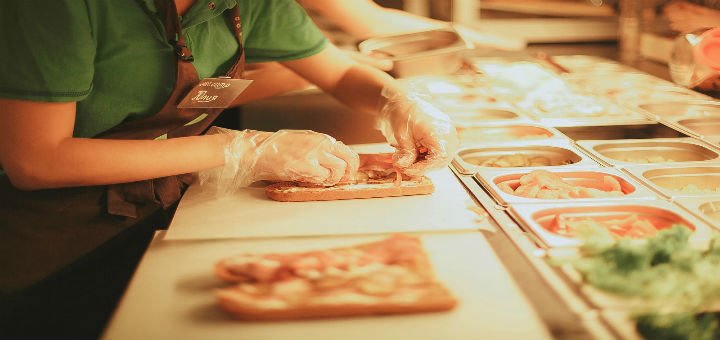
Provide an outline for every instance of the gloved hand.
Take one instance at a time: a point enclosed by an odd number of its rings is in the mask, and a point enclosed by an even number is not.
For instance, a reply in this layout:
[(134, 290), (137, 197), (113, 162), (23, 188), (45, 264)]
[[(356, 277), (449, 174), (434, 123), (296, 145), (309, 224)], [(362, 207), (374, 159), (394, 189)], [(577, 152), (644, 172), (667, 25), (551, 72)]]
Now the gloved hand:
[(351, 180), (357, 171), (359, 164), (359, 156), (344, 144), (327, 135), (307, 130), (281, 130), (275, 133), (249, 130), (238, 131), (215, 127), (211, 127), (207, 134), (227, 134), (233, 136), (225, 149), (225, 165), (217, 168), (201, 171), (199, 175), (201, 185), (215, 190), (219, 194), (228, 193), (261, 180), (284, 181), (295, 181), (328, 186), (336, 184), (341, 181)]
[(404, 174), (413, 177), (419, 176), (430, 170), (447, 166), (451, 160), (459, 144), (456, 130), (449, 117), (411, 91), (395, 88), (385, 87), (382, 92), (384, 100), (377, 123), (378, 128), (383, 134), (390, 144), (397, 148), (393, 158), (393, 165)]

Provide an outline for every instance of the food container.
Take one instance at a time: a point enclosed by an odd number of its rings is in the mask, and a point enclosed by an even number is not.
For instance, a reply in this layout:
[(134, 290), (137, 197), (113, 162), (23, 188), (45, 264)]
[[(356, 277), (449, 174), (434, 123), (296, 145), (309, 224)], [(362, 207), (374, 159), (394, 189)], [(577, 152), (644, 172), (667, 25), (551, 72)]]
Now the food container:
[(613, 183), (608, 183), (606, 177), (612, 178), (619, 186), (624, 195), (618, 196), (591, 198), (569, 198), (551, 199), (531, 198), (509, 193), (502, 190), (501, 186), (508, 185), (513, 189), (517, 189), (521, 177), (528, 175), (533, 170), (521, 169), (481, 169), (474, 175), (501, 207), (519, 204), (526, 204), (541, 203), (548, 204), (564, 202), (582, 202), (615, 201), (627, 202), (631, 200), (653, 200), (657, 198), (656, 194), (617, 169), (609, 168), (576, 168), (567, 168), (547, 170), (555, 175), (560, 176), (564, 182), (573, 185), (605, 191), (609, 191)]
[(663, 100), (670, 100), (678, 102), (684, 102), (696, 99), (707, 99), (708, 97), (700, 93), (676, 86), (658, 85), (660, 86), (652, 86), (632, 87), (621, 90), (608, 89), (605, 94), (610, 98), (623, 103), (636, 106), (651, 102), (655, 102)]
[(641, 105), (649, 102), (666, 101), (681, 102), (697, 99), (710, 99), (706, 95), (699, 93), (646, 74), (633, 72), (629, 73), (608, 72), (604, 74), (583, 75), (573, 74), (568, 74), (563, 77), (570, 83), (578, 87), (581, 92), (594, 95), (598, 95), (626, 105)]
[(596, 95), (607, 96), (612, 96), (627, 90), (635, 88), (644, 88), (658, 86), (672, 86), (671, 83), (652, 76), (648, 74), (635, 71), (621, 71), (619, 72), (607, 72), (600, 74), (585, 75), (572, 73), (565, 74), (563, 77), (567, 82), (575, 85), (580, 88), (588, 90), (593, 89), (602, 91)]
[[(462, 174), (471, 175), (484, 168), (494, 168), (488, 164), (482, 165), (484, 163), (490, 162), (497, 163), (505, 160), (512, 165), (522, 162), (528, 163), (533, 159), (535, 164), (526, 166), (516, 165), (515, 168), (552, 168), (576, 166), (597, 166), (596, 162), (574, 148), (570, 142), (558, 141), (548, 141), (544, 142), (537, 142), (530, 144), (525, 142), (488, 146), (477, 146), (461, 148), (454, 157), (453, 166)], [(539, 165), (539, 163), (548, 163), (551, 165)]]
[(691, 134), (706, 140), (713, 141), (720, 139), (720, 116), (712, 118), (698, 118), (677, 120), (677, 125), (686, 130)]
[(624, 125), (647, 124), (654, 122), (649, 116), (642, 112), (598, 97), (586, 95), (568, 95), (564, 93), (549, 93), (529, 102), (524, 102), (519, 105), (534, 119), (544, 125), (557, 127)]
[(610, 72), (629, 72), (634, 70), (613, 60), (608, 59), (595, 56), (581, 55), (562, 55), (558, 56), (553, 56), (554, 61), (570, 71), (573, 74), (581, 74), (585, 75), (596, 74), (602, 74)]
[(499, 98), (499, 96), (490, 91), (484, 91), (479, 90), (475, 91), (466, 91), (456, 95), (438, 95), (428, 101), (443, 112), (451, 112), (464, 111), (488, 107), (499, 107), (508, 109), (512, 109), (514, 107), (507, 102)]
[(672, 102), (665, 101), (648, 103), (640, 105), (639, 108), (661, 120), (665, 121), (674, 122), (681, 119), (698, 118), (720, 117), (720, 102), (701, 100), (695, 100), (684, 102), (670, 101)]
[(653, 123), (651, 124), (621, 125), (617, 126), (589, 126), (563, 127), (557, 129), (574, 141), (588, 140), (612, 140), (666, 138), (675, 138), (686, 137), (688, 136), (664, 124)]
[(469, 127), (488, 124), (489, 123), (528, 123), (533, 121), (516, 110), (507, 108), (494, 106), (488, 106), (486, 107), (481, 107), (459, 111), (447, 111), (445, 112), (452, 120), (456, 127)]
[[(633, 202), (604, 202), (580, 203), (560, 202), (553, 204), (528, 204), (512, 205), (509, 210), (513, 216), (525, 229), (533, 232), (544, 245), (551, 248), (558, 247), (577, 247), (583, 243), (579, 238), (567, 235), (562, 232), (553, 231), (560, 216), (565, 221), (576, 219), (590, 219), (598, 221), (627, 219), (635, 216), (641, 220), (645, 220), (653, 224), (658, 229), (670, 228), (675, 224), (683, 224), (694, 230), (690, 242), (706, 243), (711, 233), (710, 228), (700, 220), (677, 206), (665, 201), (657, 200), (646, 200)], [(641, 231), (635, 230), (628, 231), (641, 235)]]
[(457, 73), (448, 75), (424, 75), (409, 77), (396, 80), (399, 86), (413, 92), (419, 93), (431, 98), (440, 97), (449, 97), (462, 96), (468, 94), (477, 94), (490, 93), (487, 89), (488, 85), (487, 81), (481, 75), (470, 73)]
[(525, 124), (505, 124), (483, 125), (461, 127), (457, 127), (459, 139), (463, 145), (477, 145), (502, 143), (520, 141), (526, 141), (529, 143), (539, 140), (567, 140), (567, 137), (556, 129), (535, 124), (523, 123)]
[(675, 203), (681, 206), (707, 222), (715, 228), (720, 229), (720, 194), (715, 197), (692, 198), (686, 197), (677, 198)]
[(647, 164), (698, 163), (720, 163), (720, 154), (707, 145), (692, 138), (658, 138), (655, 139), (596, 140), (587, 140), (577, 141), (578, 145), (601, 162), (611, 166), (624, 167), (641, 164)]
[(411, 33), (371, 38), (361, 42), (358, 46), (361, 53), (375, 57), (384, 58), (393, 61), (393, 69), (389, 72), (396, 77), (405, 77), (426, 74), (450, 74), (456, 72), (462, 65), (462, 52), (471, 49), (472, 45), (463, 38), (456, 30), (449, 26), (443, 28)]
[(674, 200), (680, 197), (720, 197), (720, 166), (681, 166), (677, 165), (671, 166), (646, 165), (625, 168), (625, 170), (634, 176), (638, 180), (666, 197)]

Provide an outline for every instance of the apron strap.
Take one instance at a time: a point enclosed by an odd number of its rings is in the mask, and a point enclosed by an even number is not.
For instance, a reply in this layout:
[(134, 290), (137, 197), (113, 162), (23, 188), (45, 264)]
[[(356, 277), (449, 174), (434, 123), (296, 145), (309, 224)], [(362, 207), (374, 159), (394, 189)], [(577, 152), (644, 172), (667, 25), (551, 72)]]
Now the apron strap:
[[(196, 70), (192, 64), (193, 58), (192, 51), (187, 47), (182, 31), (174, 0), (155, 0), (156, 6), (163, 20), (167, 39), (175, 46), (177, 70), (176, 83), (173, 90), (163, 108), (153, 116), (138, 120), (126, 122), (102, 134), (103, 138), (126, 139), (153, 139), (164, 133), (169, 138), (201, 134), (223, 110), (219, 109), (178, 109), (177, 104), (193, 86), (199, 82)], [(179, 175), (129, 183), (124, 183), (107, 186), (107, 210), (109, 214), (134, 218), (137, 216), (137, 205), (144, 202), (153, 202), (166, 209), (181, 198), (182, 193), (192, 181), (192, 174)], [(235, 5), (232, 14), (228, 16), (229, 22), (235, 33), (239, 46), (240, 54), (231, 68), (226, 72), (226, 76), (233, 78), (241, 78), (245, 65), (245, 54), (242, 42), (242, 28), (238, 5)], [(185, 124), (203, 114), (207, 115), (203, 120), (195, 124)]]

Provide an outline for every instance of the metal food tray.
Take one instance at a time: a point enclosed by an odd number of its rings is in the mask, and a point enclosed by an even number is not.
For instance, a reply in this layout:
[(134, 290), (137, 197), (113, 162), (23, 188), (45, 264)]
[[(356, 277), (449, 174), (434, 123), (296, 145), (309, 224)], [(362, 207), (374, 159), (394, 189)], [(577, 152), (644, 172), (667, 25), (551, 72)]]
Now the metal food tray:
[(458, 70), (462, 65), (462, 52), (474, 47), (460, 35), (454, 28), (448, 26), (443, 28), (411, 33), (377, 37), (368, 39), (359, 43), (358, 48), (361, 53), (369, 55), (383, 57), (393, 62), (393, 69), (389, 72), (396, 77), (404, 77), (425, 74), (449, 74)]
[(676, 199), (675, 203), (688, 210), (714, 227), (720, 230), (720, 194), (716, 197), (694, 198), (683, 197)]
[(444, 111), (451, 119), (456, 127), (470, 127), (492, 123), (529, 123), (533, 121), (518, 110), (511, 108), (500, 106), (486, 106), (482, 107), (469, 108), (461, 111)]
[[(549, 159), (553, 163), (562, 165), (521, 167), (515, 167), (515, 169), (546, 169), (581, 166), (590, 167), (599, 165), (588, 156), (579, 151), (568, 141), (556, 141), (540, 141), (530, 144), (526, 142), (520, 142), (500, 144), (488, 146), (470, 146), (462, 148), (456, 153), (452, 163), (455, 168), (461, 173), (467, 175), (471, 175), (482, 169), (495, 168), (482, 166), (469, 161), (469, 159), (475, 159), (481, 161), (495, 157), (521, 154), (528, 157), (544, 157)], [(566, 161), (573, 162), (569, 164), (564, 164)]]
[(603, 176), (611, 176), (618, 180), (625, 195), (618, 197), (590, 198), (560, 199), (550, 199), (528, 198), (510, 194), (499, 188), (498, 184), (504, 182), (517, 183), (521, 177), (531, 172), (533, 170), (508, 168), (502, 169), (491, 169), (485, 168), (478, 171), (474, 176), (486, 189), (498, 204), (505, 207), (516, 204), (548, 204), (564, 202), (590, 202), (611, 201), (646, 200), (658, 199), (656, 194), (621, 171), (611, 168), (573, 168), (553, 169), (548, 171), (561, 177), (571, 183), (581, 182), (586, 183), (591, 182), (595, 185), (588, 186), (598, 189), (603, 188)]
[(716, 198), (720, 197), (720, 193), (705, 193), (683, 192), (682, 189), (689, 185), (693, 185), (702, 190), (720, 190), (720, 165), (688, 166), (674, 165), (672, 166), (647, 165), (643, 166), (628, 167), (623, 170), (633, 175), (636, 179), (662, 195), (670, 199), (675, 200), (682, 197), (712, 197)]
[(582, 74), (600, 74), (608, 72), (630, 72), (637, 71), (613, 60), (595, 56), (583, 55), (561, 55), (552, 57), (554, 61), (573, 73)]
[(477, 108), (496, 107), (500, 108), (513, 109), (513, 106), (507, 102), (502, 101), (499, 96), (490, 92), (474, 91), (467, 91), (460, 94), (446, 95), (448, 94), (439, 95), (435, 95), (434, 98), (428, 100), (432, 105), (444, 112), (451, 112), (472, 110)]
[(671, 100), (675, 102), (684, 102), (696, 99), (709, 99), (707, 96), (644, 73), (609, 72), (602, 74), (587, 75), (567, 74), (562, 77), (570, 84), (577, 88), (580, 93), (598, 96), (609, 99), (617, 103), (635, 107), (645, 103)]
[[(720, 154), (704, 143), (694, 138), (675, 138), (635, 139), (609, 140), (582, 140), (576, 142), (580, 147), (599, 161), (609, 166), (622, 167), (634, 166), (641, 164), (700, 164), (715, 163), (720, 164)], [(640, 162), (641, 158), (650, 160), (655, 157), (656, 162)]]
[(714, 117), (720, 117), (720, 102), (707, 100), (692, 100), (684, 102), (668, 101), (664, 101), (652, 102), (639, 105), (639, 109), (654, 117), (663, 122), (675, 122), (684, 119)]
[(705, 118), (696, 118), (682, 119), (674, 121), (675, 125), (683, 131), (686, 131), (690, 134), (702, 139), (712, 142), (720, 140), (720, 115), (719, 117)]
[(505, 123), (489, 124), (483, 125), (460, 127), (457, 128), (460, 141), (464, 145), (494, 144), (521, 141), (525, 141), (532, 144), (536, 141), (559, 140), (567, 141), (568, 137), (556, 129), (532, 123), (527, 123), (509, 124)]
[(639, 87), (672, 86), (672, 83), (666, 81), (648, 74), (640, 72), (634, 70), (626, 71), (605, 72), (598, 74), (587, 75), (574, 73), (568, 73), (563, 75), (563, 79), (570, 83), (585, 89), (591, 89), (610, 90), (610, 93), (600, 93), (600, 95), (610, 95), (630, 89)]
[(634, 125), (654, 123), (654, 120), (644, 113), (628, 107), (620, 106), (625, 114), (599, 115), (589, 115), (585, 116), (579, 115), (578, 116), (566, 115), (554, 117), (542, 112), (538, 112), (536, 108), (527, 110), (529, 116), (544, 125), (554, 127), (598, 126), (617, 125)]
[(637, 106), (647, 103), (656, 102), (662, 100), (671, 100), (677, 102), (685, 102), (690, 100), (703, 99), (708, 99), (708, 97), (700, 93), (689, 90), (681, 87), (668, 85), (657, 85), (653, 86), (642, 86), (634, 88), (628, 88), (623, 90), (619, 90), (614, 93), (610, 90), (605, 94), (610, 98), (630, 105)]
[(662, 222), (668, 227), (676, 223), (682, 223), (688, 226), (695, 228), (693, 233), (690, 237), (690, 242), (698, 244), (706, 244), (711, 234), (710, 227), (693, 215), (675, 205), (665, 201), (657, 200), (645, 200), (626, 203), (614, 202), (603, 202), (581, 203), (560, 202), (553, 204), (534, 204), (514, 205), (510, 207), (511, 214), (525, 229), (533, 232), (546, 247), (553, 248), (562, 248), (577, 247), (582, 245), (582, 241), (577, 238), (562, 235), (548, 231), (544, 225), (549, 224), (559, 214), (578, 216), (591, 216), (595, 217), (618, 216), (637, 214), (657, 222)]
[(412, 91), (424, 94), (433, 97), (456, 97), (470, 94), (475, 96), (489, 93), (487, 80), (478, 74), (464, 73), (456, 73), (458, 74), (440, 75), (422, 75), (398, 79), (397, 82), (400, 86)]

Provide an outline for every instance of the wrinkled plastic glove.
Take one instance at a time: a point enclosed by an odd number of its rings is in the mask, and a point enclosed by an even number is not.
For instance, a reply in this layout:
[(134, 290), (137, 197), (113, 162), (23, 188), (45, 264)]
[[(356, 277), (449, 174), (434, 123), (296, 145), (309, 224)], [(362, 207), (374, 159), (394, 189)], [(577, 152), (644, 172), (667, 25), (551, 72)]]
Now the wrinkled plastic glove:
[(229, 134), (231, 138), (225, 149), (225, 165), (199, 172), (200, 185), (212, 189), (218, 194), (226, 194), (261, 180), (282, 181), (293, 181), (326, 186), (334, 185), (341, 181), (352, 180), (359, 166), (359, 156), (344, 144), (325, 134), (307, 130), (281, 130), (275, 133), (249, 130), (241, 131), (212, 127), (207, 134)]
[(413, 177), (420, 176), (429, 170), (441, 168), (447, 166), (454, 155), (459, 143), (456, 130), (449, 117), (412, 91), (386, 87), (382, 90), (382, 95), (385, 99), (378, 118), (377, 126), (390, 144), (396, 148), (393, 158), (393, 166), (398, 169), (404, 174)]

